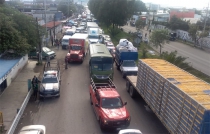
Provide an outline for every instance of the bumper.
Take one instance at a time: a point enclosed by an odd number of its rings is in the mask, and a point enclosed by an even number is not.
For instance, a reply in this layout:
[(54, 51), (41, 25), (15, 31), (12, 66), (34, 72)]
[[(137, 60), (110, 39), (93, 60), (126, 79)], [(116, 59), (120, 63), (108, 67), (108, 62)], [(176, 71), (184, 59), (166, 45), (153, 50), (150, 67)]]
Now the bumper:
[(40, 90), (39, 95), (41, 97), (46, 97), (44, 98), (52, 97), (56, 97), (60, 95), (60, 91), (50, 92), (41, 92)]
[(137, 76), (137, 71), (125, 71), (127, 72), (123, 72), (123, 74), (128, 75), (132, 75)]
[(123, 129), (127, 128), (130, 124), (130, 121), (124, 121), (126, 120), (122, 121), (109, 121), (106, 123), (104, 123), (102, 124), (103, 128), (114, 129)]
[(68, 49), (68, 45), (62, 45), (62, 49)]
[(68, 62), (79, 62), (83, 61), (82, 57), (81, 59), (77, 58), (79, 59), (68, 59)]

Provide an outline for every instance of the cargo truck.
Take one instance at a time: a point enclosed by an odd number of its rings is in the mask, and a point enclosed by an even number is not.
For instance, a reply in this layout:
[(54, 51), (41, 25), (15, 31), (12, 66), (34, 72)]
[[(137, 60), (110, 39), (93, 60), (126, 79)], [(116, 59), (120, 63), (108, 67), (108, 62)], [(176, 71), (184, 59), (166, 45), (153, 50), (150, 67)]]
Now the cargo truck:
[(136, 64), (137, 63), (135, 63), (138, 58), (138, 52), (136, 51), (131, 51), (127, 49), (129, 48), (125, 47), (120, 47), (122, 46), (118, 47), (118, 45), (115, 50), (115, 56), (114, 60), (116, 64), (117, 69), (121, 71), (122, 73), (123, 78), (124, 78), (128, 75), (137, 75), (138, 68)]
[(69, 51), (70, 55), (68, 59), (68, 62), (79, 61), (79, 62), (83, 62), (84, 58), (86, 55), (87, 54), (89, 45), (87, 44), (89, 44), (88, 41), (88, 36), (87, 34), (77, 33), (75, 34), (69, 38)]
[(162, 123), (168, 130), (171, 134), (210, 134), (210, 84), (207, 83), (194, 76), (170, 63), (164, 60), (158, 59), (140, 59), (138, 67), (138, 76), (127, 76), (126, 89), (129, 93), (132, 98), (138, 93), (144, 99), (147, 104), (156, 115)]

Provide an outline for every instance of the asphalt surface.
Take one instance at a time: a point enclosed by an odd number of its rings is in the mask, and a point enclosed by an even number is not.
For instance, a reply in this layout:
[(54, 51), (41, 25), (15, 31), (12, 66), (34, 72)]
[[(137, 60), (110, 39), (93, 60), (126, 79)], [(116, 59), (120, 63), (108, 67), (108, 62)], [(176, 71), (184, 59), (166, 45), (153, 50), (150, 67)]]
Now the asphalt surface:
[[(165, 51), (171, 52), (176, 50), (177, 51), (177, 55), (184, 57), (187, 57), (186, 62), (190, 63), (191, 66), (196, 69), (210, 76), (210, 69), (209, 71), (210, 65), (210, 53), (207, 51), (202, 50), (182, 43), (171, 41), (170, 40), (169, 44), (164, 45), (163, 49), (162, 47), (162, 52)], [(136, 32), (136, 28), (134, 27), (129, 26), (125, 26), (121, 28), (123, 28), (125, 32), (130, 32), (128, 31), (135, 32)], [(149, 31), (143, 30), (141, 31), (144, 33), (143, 35)], [(159, 52), (159, 48), (156, 48), (152, 47), (158, 52)]]
[[(54, 49), (57, 55), (56, 59), (57, 58), (60, 62), (62, 64), (61, 69), (62, 74), (61, 79), (61, 94), (60, 98), (53, 98), (45, 99), (44, 101), (34, 102), (33, 97), (32, 97), (27, 106), (25, 111), (15, 132), (17, 134), (18, 132), (23, 126), (37, 124), (45, 125), (47, 134), (92, 134), (113, 133), (117, 133), (117, 131), (107, 130), (109, 131), (103, 132), (101, 131), (97, 120), (89, 101), (89, 84), (90, 82), (88, 64), (88, 56), (82, 64), (69, 64), (69, 69), (67, 70), (64, 69), (64, 57), (68, 51), (64, 50), (58, 50)], [(132, 99), (126, 91), (125, 86), (125, 81), (119, 71), (115, 68), (114, 79), (117, 89), (123, 100), (128, 102), (127, 106), (126, 106), (131, 116), (131, 123), (128, 128), (140, 129), (144, 134), (161, 134), (168, 133), (157, 117), (151, 111), (147, 111), (144, 107), (145, 103), (139, 95), (136, 99)]]

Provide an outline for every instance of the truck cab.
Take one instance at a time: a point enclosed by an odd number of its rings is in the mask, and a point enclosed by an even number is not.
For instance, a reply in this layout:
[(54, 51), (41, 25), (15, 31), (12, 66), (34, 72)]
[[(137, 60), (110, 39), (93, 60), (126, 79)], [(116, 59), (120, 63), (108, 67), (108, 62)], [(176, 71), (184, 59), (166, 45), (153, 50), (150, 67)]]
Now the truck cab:
[(95, 83), (91, 77), (90, 91), (89, 89), (90, 95), (90, 102), (93, 109), (100, 124), (100, 128), (103, 130), (106, 128), (118, 129), (127, 128), (130, 124), (130, 122), (131, 118), (129, 113), (125, 106), (127, 103), (128, 102), (123, 102), (119, 94), (116, 89), (116, 87), (113, 82), (109, 79), (109, 80), (98, 83)]
[(79, 62), (83, 62), (85, 56), (86, 56), (88, 49), (88, 36), (87, 34), (78, 33), (74, 34), (71, 38), (70, 36), (69, 43), (69, 51), (70, 55), (68, 59), (68, 62), (79, 61)]
[(124, 78), (128, 75), (135, 75), (136, 77), (138, 70), (138, 68), (134, 60), (125, 60), (123, 61), (122, 62), (120, 68), (121, 73), (122, 71), (123, 78)]

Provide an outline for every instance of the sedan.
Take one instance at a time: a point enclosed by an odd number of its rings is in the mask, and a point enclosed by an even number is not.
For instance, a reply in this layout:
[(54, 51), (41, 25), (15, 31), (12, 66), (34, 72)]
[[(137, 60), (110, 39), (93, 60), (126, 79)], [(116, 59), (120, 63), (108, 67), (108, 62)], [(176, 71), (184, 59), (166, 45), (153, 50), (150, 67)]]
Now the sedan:
[(142, 132), (140, 130), (136, 129), (122, 129), (124, 130), (120, 130), (118, 134), (142, 134)]
[(44, 125), (28, 125), (30, 126), (26, 126), (22, 128), (18, 134), (46, 134), (46, 129)]

